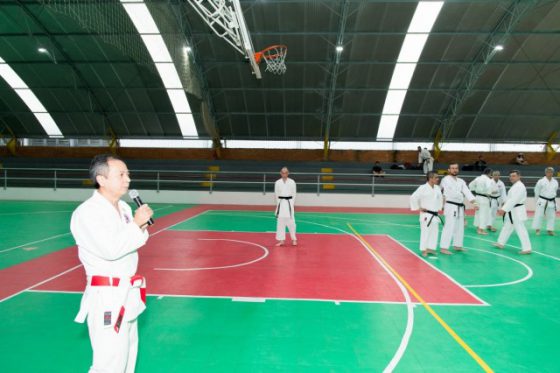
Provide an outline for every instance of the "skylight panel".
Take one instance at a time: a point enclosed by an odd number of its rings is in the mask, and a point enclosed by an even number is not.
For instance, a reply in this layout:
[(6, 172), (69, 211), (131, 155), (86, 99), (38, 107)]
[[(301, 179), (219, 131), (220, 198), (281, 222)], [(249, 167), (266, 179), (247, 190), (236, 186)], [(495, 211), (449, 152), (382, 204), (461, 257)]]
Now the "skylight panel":
[(148, 9), (144, 1), (132, 0), (120, 0), (120, 1), (139, 33), (153, 61), (165, 87), (176, 115), (181, 132), (184, 137), (197, 137), (198, 133), (196, 127), (186, 95), (185, 91), (168, 49), (155, 22)]
[(27, 85), (11, 67), (0, 57), (0, 75), (17, 94), (33, 113), (40, 124), (49, 137), (64, 137), (53, 119), (37, 97)]
[(406, 95), (408, 89), (418, 62), (430, 32), (436, 20), (443, 5), (444, 1), (420, 1), (413, 16), (401, 48), (389, 87), (382, 115), (379, 124), (377, 136), (377, 141), (385, 141), (393, 139), (398, 121)]

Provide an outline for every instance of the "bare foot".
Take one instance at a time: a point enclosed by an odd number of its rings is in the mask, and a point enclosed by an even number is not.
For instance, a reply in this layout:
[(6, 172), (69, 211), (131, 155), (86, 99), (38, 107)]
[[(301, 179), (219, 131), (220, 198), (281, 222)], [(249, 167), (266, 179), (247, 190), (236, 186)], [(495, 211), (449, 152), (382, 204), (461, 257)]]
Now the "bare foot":
[(275, 246), (279, 247), (280, 246), (284, 246), (284, 241), (278, 241)]
[(518, 253), (521, 255), (530, 255), (532, 251), (530, 250), (523, 250)]
[(452, 253), (447, 249), (440, 249), (440, 253), (446, 255), (452, 255)]
[(500, 249), (504, 249), (504, 245), (500, 244), (496, 242), (497, 243), (493, 243), (492, 245)]
[(498, 230), (494, 227), (492, 226), (488, 228), (490, 229), (489, 230), (493, 232), (496, 232)]
[(554, 231), (547, 231), (548, 235), (552, 236), (556, 236), (555, 235)]
[(426, 249), (427, 253), (433, 255), (437, 255), (436, 251), (431, 249)]
[(477, 232), (477, 234), (482, 235), (488, 235), (488, 233), (484, 230), (478, 229)]
[(292, 241), (292, 246), (297, 246), (298, 244), (297, 245), (297, 240), (293, 240), (295, 241)]
[(535, 233), (536, 235), (540, 235), (540, 230), (536, 230)]
[(427, 250), (422, 250), (421, 254), (423, 257), (427, 257), (428, 255)]

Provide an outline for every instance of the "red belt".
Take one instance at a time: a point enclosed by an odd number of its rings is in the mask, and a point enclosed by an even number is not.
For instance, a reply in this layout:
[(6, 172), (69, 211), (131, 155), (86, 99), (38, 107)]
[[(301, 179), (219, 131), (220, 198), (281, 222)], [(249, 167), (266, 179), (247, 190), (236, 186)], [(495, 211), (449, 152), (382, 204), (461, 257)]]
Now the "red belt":
[[(120, 278), (95, 275), (91, 277), (90, 286), (110, 286), (117, 287), (120, 282)], [(144, 285), (140, 289), (140, 293), (142, 301), (146, 304), (146, 289)], [(133, 285), (135, 281), (142, 280), (143, 282), (143, 276), (135, 275), (130, 278), (131, 285)]]
[(117, 287), (120, 282), (120, 278), (101, 276), (92, 276), (90, 284), (92, 286), (112, 286)]

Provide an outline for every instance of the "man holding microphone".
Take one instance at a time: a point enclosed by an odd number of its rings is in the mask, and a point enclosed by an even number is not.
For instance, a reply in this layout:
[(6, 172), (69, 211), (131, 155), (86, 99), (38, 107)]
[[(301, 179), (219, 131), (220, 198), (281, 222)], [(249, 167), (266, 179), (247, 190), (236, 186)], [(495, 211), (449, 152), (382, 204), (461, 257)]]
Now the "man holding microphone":
[(78, 254), (86, 273), (87, 281), (76, 322), (82, 323), (87, 319), (90, 340), (93, 352), (93, 361), (89, 372), (134, 372), (138, 348), (137, 316), (145, 309), (145, 281), (143, 277), (136, 275), (138, 263), (138, 249), (145, 244), (149, 236), (146, 228), (154, 213), (147, 204), (140, 206), (133, 215), (130, 206), (120, 199), (128, 190), (130, 182), (129, 172), (126, 165), (118, 156), (106, 154), (94, 157), (90, 167), (90, 177), (96, 188), (91, 197), (80, 205), (73, 213), (71, 221), (71, 230), (78, 247)]

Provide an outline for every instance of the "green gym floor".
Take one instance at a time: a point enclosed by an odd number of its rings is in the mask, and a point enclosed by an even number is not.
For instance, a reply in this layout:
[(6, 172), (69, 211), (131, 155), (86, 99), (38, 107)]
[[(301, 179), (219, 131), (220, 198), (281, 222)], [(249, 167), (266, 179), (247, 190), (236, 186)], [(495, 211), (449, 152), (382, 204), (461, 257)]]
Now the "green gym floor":
[[(300, 208), (296, 214), (299, 246), (274, 247), (275, 220), (271, 208), (151, 204), (157, 217), (148, 245), (140, 250), (140, 265), (148, 280), (147, 310), (139, 317), (140, 345), (136, 372), (378, 372), (386, 371), (407, 372), (560, 372), (558, 336), (560, 332), (560, 238), (530, 233), (534, 254), (518, 256), (519, 242), (514, 233), (504, 251), (491, 246), (499, 233), (477, 236), (470, 217), (465, 233), (466, 253), (424, 259), (418, 255), (418, 216), (404, 211)], [(3, 289), (0, 293), (0, 344), (2, 348), (1, 372), (86, 372), (92, 359), (86, 325), (72, 322), (78, 310), (84, 280), (69, 229), (70, 217), (78, 202), (0, 201), (0, 279)]]

